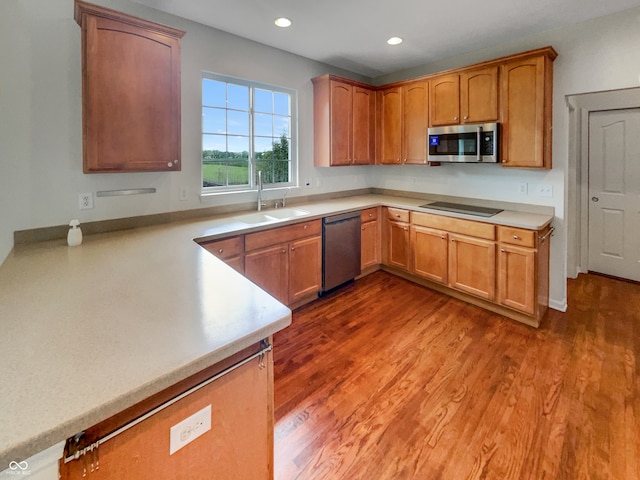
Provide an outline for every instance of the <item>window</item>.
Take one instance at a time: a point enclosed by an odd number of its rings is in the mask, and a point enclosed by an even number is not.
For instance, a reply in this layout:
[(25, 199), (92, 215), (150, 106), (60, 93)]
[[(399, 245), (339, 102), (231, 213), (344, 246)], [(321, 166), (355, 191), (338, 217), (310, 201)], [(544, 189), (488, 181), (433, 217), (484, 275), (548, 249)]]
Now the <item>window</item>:
[(202, 81), (202, 185), (203, 193), (250, 190), (255, 188), (258, 171), (262, 171), (263, 184), (272, 187), (295, 185), (297, 177), (296, 118), (296, 98), (295, 91), (203, 72)]

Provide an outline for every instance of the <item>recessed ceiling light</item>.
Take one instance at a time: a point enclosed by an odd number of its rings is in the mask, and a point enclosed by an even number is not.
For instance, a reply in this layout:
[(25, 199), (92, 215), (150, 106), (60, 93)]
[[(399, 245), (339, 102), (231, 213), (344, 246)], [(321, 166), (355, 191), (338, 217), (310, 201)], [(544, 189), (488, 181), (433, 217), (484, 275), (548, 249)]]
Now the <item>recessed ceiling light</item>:
[(276, 18), (274, 23), (279, 27), (285, 28), (290, 26), (292, 24), (291, 20), (285, 17)]
[(392, 37), (388, 39), (387, 42), (390, 45), (398, 45), (403, 42), (403, 39), (399, 37)]

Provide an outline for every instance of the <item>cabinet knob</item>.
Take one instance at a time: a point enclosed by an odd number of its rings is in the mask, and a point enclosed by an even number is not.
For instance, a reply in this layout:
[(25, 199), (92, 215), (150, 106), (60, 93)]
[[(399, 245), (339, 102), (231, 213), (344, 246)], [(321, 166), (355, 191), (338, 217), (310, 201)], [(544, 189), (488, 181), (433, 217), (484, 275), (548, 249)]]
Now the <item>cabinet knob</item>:
[(396, 214), (396, 217), (399, 218), (402, 216), (400, 214)]
[(407, 158), (403, 159), (403, 163), (407, 163), (407, 159), (405, 159)]
[(505, 253), (505, 250), (503, 249), (499, 250), (502, 252), (500, 253)]
[(173, 167), (173, 163), (172, 162), (168, 162), (167, 164), (168, 168), (172, 168)]
[(219, 251), (219, 253), (223, 253), (223, 248), (220, 248)]
[(403, 230), (406, 231), (409, 229), (406, 227), (404, 227)]
[(369, 213), (369, 216), (370, 218), (374, 216), (373, 215), (372, 213)]
[(282, 249), (281, 253), (284, 254), (288, 253), (287, 252), (287, 250), (286, 249)]
[(463, 120), (467, 120), (468, 118), (469, 117), (465, 115), (463, 118), (465, 119)]
[(303, 227), (303, 229), (307, 229), (308, 227), (309, 226), (305, 224)]
[(443, 235), (442, 234), (441, 239), (445, 240), (443, 239), (445, 239), (447, 238)]
[(291, 251), (294, 251), (295, 249), (296, 248), (292, 246), (291, 249)]
[(458, 117), (456, 116), (454, 116), (453, 119), (454, 121), (458, 121)]
[(451, 242), (455, 242), (455, 238), (454, 240), (452, 237)]
[(513, 235), (513, 239), (517, 240), (518, 238), (519, 240), (519, 236), (517, 235)]

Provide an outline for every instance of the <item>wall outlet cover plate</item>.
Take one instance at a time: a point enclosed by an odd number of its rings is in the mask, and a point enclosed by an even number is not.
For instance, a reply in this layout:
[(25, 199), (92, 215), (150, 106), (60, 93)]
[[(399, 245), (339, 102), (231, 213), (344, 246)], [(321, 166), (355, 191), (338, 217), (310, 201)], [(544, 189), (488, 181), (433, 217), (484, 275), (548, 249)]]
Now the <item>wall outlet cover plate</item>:
[(185, 419), (170, 428), (170, 456), (202, 435), (211, 429), (212, 413), (212, 409), (211, 404), (207, 406)]

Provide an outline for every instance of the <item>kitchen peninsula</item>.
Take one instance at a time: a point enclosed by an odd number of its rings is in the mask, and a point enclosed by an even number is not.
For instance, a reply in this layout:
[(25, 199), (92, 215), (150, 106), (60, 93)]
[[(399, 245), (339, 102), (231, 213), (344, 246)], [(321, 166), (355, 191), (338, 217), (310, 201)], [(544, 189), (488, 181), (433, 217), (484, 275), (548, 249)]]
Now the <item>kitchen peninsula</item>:
[[(0, 268), (0, 317), (4, 330), (0, 345), (7, 354), (0, 371), (5, 384), (10, 386), (0, 401), (0, 464), (22, 460), (104, 420), (267, 338), (291, 323), (290, 310), (193, 241), (202, 242), (299, 222), (299, 218), (260, 223), (242, 221), (255, 215), (237, 213), (88, 236), (80, 247), (68, 248), (63, 239), (17, 246)], [(378, 207), (402, 208), (424, 213), (425, 195), (420, 198), (371, 194), (294, 205), (307, 212), (305, 220), (343, 212)], [(554, 214), (548, 207), (528, 206), (519, 211), (507, 208), (490, 219), (491, 224), (537, 230), (549, 226)], [(467, 214), (442, 214), (468, 220)]]

